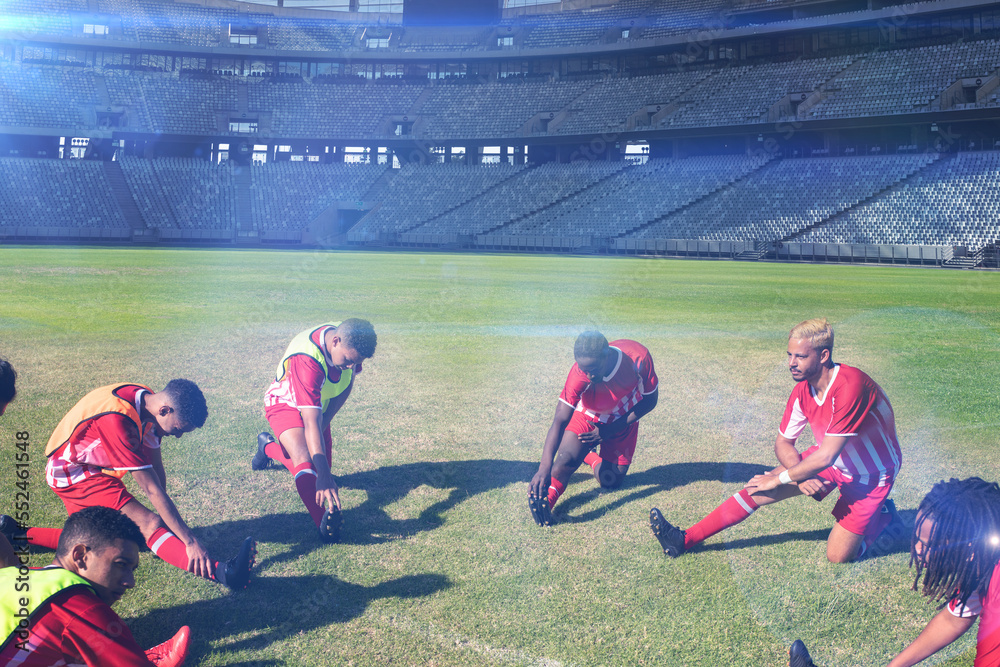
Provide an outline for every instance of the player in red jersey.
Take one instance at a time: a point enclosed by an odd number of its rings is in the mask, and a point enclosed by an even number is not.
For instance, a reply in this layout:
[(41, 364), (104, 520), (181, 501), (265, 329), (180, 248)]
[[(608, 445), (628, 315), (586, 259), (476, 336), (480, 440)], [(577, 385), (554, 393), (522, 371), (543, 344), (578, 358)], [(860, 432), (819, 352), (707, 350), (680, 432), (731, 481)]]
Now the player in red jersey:
[[(902, 458), (896, 435), (892, 408), (884, 392), (872, 379), (858, 369), (832, 362), (833, 329), (824, 318), (804, 321), (790, 331), (788, 346), (789, 369), (796, 385), (787, 404), (775, 446), (779, 467), (751, 479), (742, 490), (685, 532), (665, 521), (657, 507), (650, 510), (650, 525), (665, 553), (674, 558), (712, 535), (749, 517), (758, 507), (805, 494), (820, 501), (836, 487), (841, 495), (832, 512), (837, 520), (827, 541), (827, 558), (832, 562), (844, 563), (859, 558), (889, 524), (900, 520), (888, 495), (899, 470)], [(800, 454), (794, 444), (808, 423), (818, 444)]]
[[(166, 475), (160, 451), (161, 438), (169, 435), (179, 438), (204, 424), (208, 414), (205, 399), (197, 385), (189, 380), (175, 378), (160, 393), (138, 384), (124, 383), (98, 388), (81, 399), (60, 422), (51, 436), (47, 448), (46, 482), (63, 502), (70, 515), (84, 508), (98, 505), (121, 511), (139, 526), (151, 551), (168, 563), (236, 589), (247, 586), (255, 552), (253, 538), (246, 538), (238, 555), (226, 562), (214, 561), (184, 521), (166, 490)], [(59, 541), (59, 529), (28, 528), (25, 536), (30, 543), (54, 549)], [(120, 479), (129, 472), (155, 508), (155, 514), (131, 495)]]
[(184, 625), (171, 640), (145, 651), (137, 644), (128, 628), (110, 606), (135, 585), (134, 573), (139, 561), (139, 548), (144, 540), (139, 528), (125, 515), (105, 507), (90, 507), (70, 516), (62, 531), (53, 564), (49, 568), (36, 569), (8, 567), (0, 570), (0, 590), (4, 591), (0, 604), (0, 638), (0, 664), (27, 667), (89, 666), (94, 667), (178, 667), (186, 660), (191, 629)]
[[(942, 603), (940, 609), (915, 640), (891, 661), (887, 667), (907, 667), (921, 662), (958, 639), (979, 620), (974, 667), (1000, 667), (1000, 486), (974, 477), (964, 480), (953, 479), (937, 483), (919, 505), (911, 546), (911, 565), (917, 566), (912, 590), (922, 589), (922, 593), (932, 601)], [(796, 641), (790, 652), (790, 666), (795, 667), (814, 667), (813, 663), (802, 641)]]
[(655, 408), (658, 400), (658, 381), (650, 352), (638, 342), (622, 339), (610, 343), (599, 331), (586, 331), (576, 339), (574, 350), (575, 360), (558, 401), (553, 421), (546, 436), (539, 468), (529, 484), (529, 508), (538, 526), (552, 525), (551, 509), (564, 491), (571, 475), (583, 463), (589, 465), (602, 488), (611, 489), (620, 486), (629, 468), (637, 441), (638, 420)]
[(352, 318), (343, 321), (324, 324), (301, 332), (292, 339), (278, 365), (275, 380), (265, 393), (265, 415), (277, 439), (266, 433), (258, 435), (258, 449), (250, 464), (253, 470), (266, 469), (272, 459), (278, 461), (293, 475), (295, 486), (323, 541), (337, 542), (342, 521), (339, 490), (331, 472), (332, 440), (330, 424), (351, 393), (355, 376), (361, 373), (363, 360), (373, 357), (377, 343), (377, 336), (371, 323), (362, 319)]

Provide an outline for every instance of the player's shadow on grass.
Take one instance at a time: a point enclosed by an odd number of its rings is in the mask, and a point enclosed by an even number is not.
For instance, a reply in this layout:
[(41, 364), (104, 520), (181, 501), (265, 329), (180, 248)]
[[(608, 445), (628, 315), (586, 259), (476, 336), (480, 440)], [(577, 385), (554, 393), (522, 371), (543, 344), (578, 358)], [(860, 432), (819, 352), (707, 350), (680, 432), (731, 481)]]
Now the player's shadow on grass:
[(202, 655), (211, 651), (213, 644), (233, 637), (244, 637), (235, 641), (224, 641), (225, 651), (256, 651), (296, 635), (334, 624), (343, 624), (361, 615), (372, 601), (388, 598), (419, 598), (450, 588), (452, 584), (446, 575), (428, 573), (404, 576), (369, 587), (351, 583), (326, 575), (254, 578), (248, 589), (208, 600), (203, 600), (155, 610), (127, 622), (141, 645), (150, 645), (162, 640), (165, 628), (175, 628), (185, 624), (192, 627), (192, 655)]
[[(698, 481), (717, 481), (727, 483), (744, 482), (770, 468), (761, 464), (730, 462), (685, 462), (658, 466), (626, 476), (622, 486), (611, 492), (623, 494), (606, 505), (576, 514), (571, 513), (596, 499), (602, 492), (591, 474), (575, 473), (570, 484), (593, 485), (589, 491), (577, 494), (563, 500), (556, 507), (556, 513), (575, 523), (594, 520), (625, 505)], [(649, 506), (669, 503), (669, 499), (658, 499)], [(589, 469), (582, 465), (581, 470), (589, 473)]]

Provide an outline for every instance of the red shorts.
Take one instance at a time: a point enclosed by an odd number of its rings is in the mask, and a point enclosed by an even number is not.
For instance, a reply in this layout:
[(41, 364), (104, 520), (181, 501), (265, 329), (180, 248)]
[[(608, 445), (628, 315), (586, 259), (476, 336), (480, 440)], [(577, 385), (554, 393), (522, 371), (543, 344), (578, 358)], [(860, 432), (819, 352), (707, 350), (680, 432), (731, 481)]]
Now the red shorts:
[(116, 510), (120, 510), (126, 504), (134, 498), (128, 491), (120, 479), (104, 474), (95, 474), (67, 487), (53, 489), (63, 502), (69, 515), (88, 507), (101, 506)]
[[(606, 461), (613, 461), (622, 466), (630, 465), (637, 442), (638, 422), (634, 422), (616, 437), (601, 441), (599, 453), (600, 458)], [(596, 424), (586, 419), (580, 411), (574, 411), (566, 430), (579, 435), (589, 432), (596, 428)]]
[[(300, 411), (290, 406), (282, 404), (276, 404), (265, 408), (265, 416), (273, 432), (275, 439), (279, 441), (282, 433), (291, 428), (305, 428)], [(325, 433), (324, 443), (327, 460), (331, 461), (332, 451), (332, 437), (329, 424)]]
[[(865, 535), (869, 526), (880, 512), (892, 488), (893, 481), (881, 486), (858, 484), (849, 479), (837, 467), (831, 466), (816, 475), (827, 482), (825, 490), (811, 496), (818, 500), (823, 500), (836, 486), (840, 491), (840, 496), (832, 511), (837, 523), (846, 530), (857, 535)], [(820, 447), (816, 445), (804, 451), (801, 458), (805, 459)]]

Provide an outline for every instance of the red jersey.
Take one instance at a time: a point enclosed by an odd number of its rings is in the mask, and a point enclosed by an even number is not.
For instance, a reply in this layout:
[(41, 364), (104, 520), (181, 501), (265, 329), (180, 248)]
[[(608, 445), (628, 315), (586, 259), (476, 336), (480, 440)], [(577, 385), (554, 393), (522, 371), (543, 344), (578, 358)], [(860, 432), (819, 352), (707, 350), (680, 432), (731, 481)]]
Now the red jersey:
[[(134, 423), (125, 414), (109, 413), (95, 416), (74, 432), (74, 436), (48, 458), (46, 466), (46, 482), (53, 489), (68, 487), (93, 475), (107, 472), (120, 474), (152, 467), (146, 450), (160, 447), (160, 441), (151, 427), (144, 424), (144, 435), (140, 436)], [(141, 396), (149, 390), (138, 385), (126, 385), (117, 393), (122, 399), (132, 402), (141, 414)]]
[(611, 423), (624, 416), (647, 395), (658, 389), (658, 381), (652, 358), (647, 348), (635, 341), (623, 339), (610, 342), (610, 349), (615, 359), (615, 365), (609, 374), (598, 382), (592, 383), (575, 362), (570, 370), (559, 400), (581, 413), (587, 421), (599, 424)]
[[(299, 354), (293, 356), (288, 360), (289, 370), (281, 379), (271, 384), (265, 395), (265, 407), (281, 404), (297, 409), (322, 409), (322, 390), (326, 381), (335, 384), (341, 380), (342, 370), (330, 368), (329, 374), (325, 375), (321, 364), (314, 359), (305, 355)], [(322, 349), (325, 335), (331, 327), (323, 327), (310, 334), (310, 340)], [(362, 363), (355, 365), (353, 371), (355, 375), (362, 373)]]
[(974, 667), (1000, 667), (1000, 562), (995, 566), (984, 601), (978, 594), (973, 594), (964, 606), (959, 606), (955, 600), (948, 605), (948, 609), (954, 616), (966, 618), (980, 616), (980, 621), (977, 637), (977, 646)]
[(29, 627), (29, 636), (23, 644), (11, 640), (0, 654), (0, 665), (27, 667), (148, 667), (153, 664), (133, 637), (129, 629), (117, 614), (90, 589), (82, 586), (69, 589), (56, 595), (36, 611)]
[(850, 481), (866, 485), (884, 486), (891, 483), (898, 473), (902, 457), (895, 430), (893, 409), (883, 390), (867, 375), (858, 369), (837, 363), (833, 370), (831, 380), (822, 401), (817, 400), (815, 391), (807, 381), (797, 383), (788, 401), (780, 427), (781, 436), (796, 441), (808, 421), (818, 445), (826, 435), (847, 437), (847, 443), (834, 464)]

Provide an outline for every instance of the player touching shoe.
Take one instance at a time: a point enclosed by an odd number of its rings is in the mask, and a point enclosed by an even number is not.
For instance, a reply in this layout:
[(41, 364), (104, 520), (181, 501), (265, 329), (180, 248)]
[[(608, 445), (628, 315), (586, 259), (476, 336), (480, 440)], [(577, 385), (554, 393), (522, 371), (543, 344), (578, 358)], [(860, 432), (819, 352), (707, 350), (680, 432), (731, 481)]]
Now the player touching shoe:
[[(911, 563), (916, 569), (913, 587), (933, 602), (941, 604), (938, 612), (914, 641), (888, 663), (888, 667), (908, 667), (919, 663), (955, 641), (979, 620), (974, 667), (1000, 667), (1000, 486), (975, 477), (962, 480), (954, 479), (937, 483), (919, 505), (911, 543)], [(790, 651), (790, 667), (813, 667), (809, 653), (798, 639)]]
[(571, 368), (556, 407), (555, 415), (546, 436), (539, 468), (529, 484), (529, 509), (538, 525), (551, 525), (551, 509), (564, 491), (571, 475), (583, 463), (590, 465), (601, 488), (612, 489), (620, 486), (629, 468), (637, 442), (638, 420), (655, 408), (658, 400), (658, 380), (651, 355), (645, 347), (635, 341), (623, 339), (609, 343), (599, 331), (588, 331), (579, 335), (574, 346), (575, 363)]
[(265, 394), (265, 415), (278, 441), (266, 433), (259, 434), (257, 451), (251, 464), (254, 471), (267, 467), (271, 459), (277, 460), (289, 470), (301, 499), (325, 542), (338, 541), (341, 521), (341, 504), (338, 487), (331, 471), (332, 441), (330, 424), (351, 393), (355, 377), (362, 372), (362, 363), (374, 355), (377, 337), (371, 323), (362, 319), (352, 318), (343, 321), (324, 324), (302, 332), (293, 338), (278, 365), (276, 378)]
[(185, 625), (171, 640), (145, 651), (138, 645), (127, 626), (110, 607), (135, 585), (134, 573), (139, 563), (139, 549), (144, 539), (138, 527), (126, 516), (109, 508), (91, 507), (72, 514), (64, 526), (52, 565), (41, 569), (0, 568), (0, 608), (3, 612), (0, 616), (0, 664), (24, 667), (49, 667), (53, 665), (86, 665), (92, 667), (179, 667), (186, 659), (191, 630)]
[[(163, 560), (177, 567), (236, 589), (246, 587), (255, 552), (255, 545), (251, 537), (245, 540), (238, 555), (228, 562), (214, 561), (184, 521), (166, 490), (166, 475), (160, 450), (161, 439), (167, 436), (179, 437), (202, 426), (207, 418), (205, 398), (195, 383), (184, 379), (174, 379), (160, 393), (138, 384), (121, 383), (98, 388), (81, 399), (58, 424), (47, 445), (46, 482), (62, 501), (70, 515), (87, 507), (102, 506), (121, 511), (138, 525), (150, 549)], [(55, 548), (60, 536), (58, 529), (27, 529), (29, 543)], [(156, 511), (152, 511), (131, 495), (120, 479), (130, 473)]]
[[(863, 371), (832, 361), (834, 330), (824, 318), (804, 321), (790, 331), (788, 343), (788, 366), (796, 385), (786, 405), (775, 445), (779, 466), (750, 480), (740, 492), (731, 497), (701, 521), (685, 531), (672, 526), (655, 507), (650, 510), (650, 526), (667, 556), (675, 557), (709, 537), (748, 518), (759, 507), (804, 494), (820, 501), (836, 487), (841, 493), (832, 513), (837, 520), (827, 540), (827, 558), (832, 562), (847, 562), (859, 557), (898, 516), (888, 496), (900, 467), (902, 456), (896, 435), (893, 410), (883, 390)], [(794, 444), (808, 423), (818, 444), (800, 454)]]

